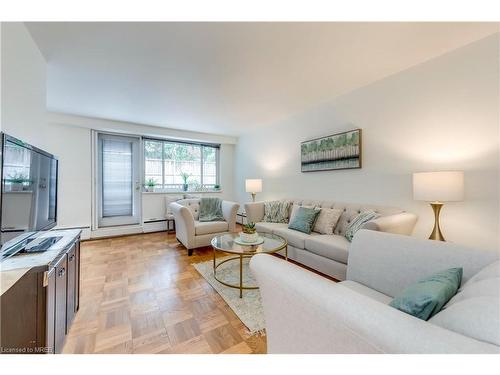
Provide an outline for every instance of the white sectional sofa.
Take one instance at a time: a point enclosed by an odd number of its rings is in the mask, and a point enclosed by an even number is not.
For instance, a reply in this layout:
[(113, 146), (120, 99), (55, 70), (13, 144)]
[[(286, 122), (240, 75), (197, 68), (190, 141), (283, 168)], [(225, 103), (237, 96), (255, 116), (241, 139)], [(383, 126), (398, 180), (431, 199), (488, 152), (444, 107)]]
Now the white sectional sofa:
[(199, 198), (192, 198), (190, 199), (184, 199), (171, 203), (169, 207), (174, 217), (176, 230), (176, 239), (180, 242), (188, 249), (188, 255), (191, 256), (195, 248), (209, 246), (213, 237), (220, 234), (228, 233), (232, 233), (236, 231), (236, 217), (239, 206), (236, 202), (222, 201), (222, 208), (224, 221), (220, 221), (202, 222), (198, 221), (200, 200)]
[[(308, 354), (313, 353), (500, 353), (500, 269), (499, 254), (492, 251), (480, 251), (444, 242), (427, 240), (360, 229), (350, 248), (347, 273), (347, 281), (336, 283), (286, 261), (269, 255), (260, 254), (253, 257), (250, 266), (259, 283), (265, 316), (268, 353)], [(389, 306), (389, 302), (405, 288), (422, 278), (452, 267), (463, 267), (462, 287), (457, 295), (437, 314), (428, 321), (424, 321)]]
[(309, 235), (298, 231), (288, 229), (288, 224), (263, 222), (264, 212), (264, 202), (246, 203), (245, 208), (248, 222), (256, 223), (257, 232), (273, 233), (284, 237), (288, 242), (288, 257), (302, 264), (338, 280), (344, 280), (346, 276), (347, 265), (350, 243), (344, 236), (347, 227), (351, 220), (361, 212), (367, 210), (373, 210), (382, 216), (365, 224), (364, 228), (379, 231), (400, 234), (410, 235), (417, 221), (417, 216), (397, 208), (369, 205), (343, 203), (339, 202), (292, 199), (286, 199), (293, 204), (326, 208), (335, 208), (344, 210), (335, 228), (333, 235), (324, 235), (313, 232)]

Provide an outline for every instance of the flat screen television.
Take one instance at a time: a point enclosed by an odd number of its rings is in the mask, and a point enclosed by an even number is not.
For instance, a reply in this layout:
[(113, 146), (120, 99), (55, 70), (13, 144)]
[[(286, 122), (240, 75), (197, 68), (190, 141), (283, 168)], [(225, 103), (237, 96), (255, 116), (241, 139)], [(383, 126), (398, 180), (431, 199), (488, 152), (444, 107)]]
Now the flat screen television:
[(0, 190), (1, 196), (0, 202), (1, 208), (0, 229), (1, 260), (23, 249), (26, 244), (38, 236), (40, 232), (53, 228), (57, 222), (57, 194), (58, 172), (58, 161), (55, 156), (4, 133), (0, 133), (1, 139), (1, 159), (0, 174), (2, 178)]

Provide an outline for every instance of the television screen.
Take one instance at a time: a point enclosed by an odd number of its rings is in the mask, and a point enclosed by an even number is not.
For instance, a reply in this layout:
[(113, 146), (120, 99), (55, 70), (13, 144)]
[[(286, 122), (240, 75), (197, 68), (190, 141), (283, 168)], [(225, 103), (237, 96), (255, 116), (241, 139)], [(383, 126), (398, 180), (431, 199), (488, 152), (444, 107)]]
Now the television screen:
[(33, 236), (36, 232), (49, 229), (56, 225), (57, 215), (57, 173), (58, 163), (56, 158), (52, 155), (7, 135), (3, 133), (2, 140), (2, 170), (1, 203), (1, 217), (0, 221), (1, 227), (0, 242), (2, 246), (2, 252), (15, 245)]

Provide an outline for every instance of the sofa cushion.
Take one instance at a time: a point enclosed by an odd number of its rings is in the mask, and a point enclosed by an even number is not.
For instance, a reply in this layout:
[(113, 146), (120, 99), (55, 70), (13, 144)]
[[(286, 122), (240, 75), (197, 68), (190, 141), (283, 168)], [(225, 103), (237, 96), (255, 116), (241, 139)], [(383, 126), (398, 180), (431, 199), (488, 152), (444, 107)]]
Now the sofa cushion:
[(391, 301), (390, 306), (423, 320), (427, 320), (440, 311), (443, 307), (456, 293), (461, 284), (463, 268), (450, 268), (420, 280), (404, 289), (402, 293), (397, 296)]
[(273, 233), (283, 237), (287, 240), (289, 245), (299, 249), (305, 249), (305, 240), (314, 236), (318, 236), (318, 234), (313, 233), (307, 234), (294, 230), (290, 229), (286, 228), (279, 228), (275, 229)]
[(494, 277), (490, 278), (484, 279), (471, 283), (467, 283), (448, 303), (445, 307), (446, 308), (453, 304), (466, 299), (485, 296), (496, 297), (498, 298), (500, 295), (500, 277)]
[(193, 198), (189, 198), (191, 199), (183, 199), (178, 201), (177, 203), (186, 207), (190, 210), (193, 216), (194, 220), (198, 220), (199, 218), (199, 199)]
[(367, 222), (381, 216), (375, 212), (371, 210), (367, 210), (362, 212), (355, 217), (349, 224), (346, 229), (345, 236), (348, 241), (352, 241), (353, 238), (356, 232), (364, 226)]
[(487, 266), (470, 278), (467, 282), (461, 289), (462, 290), (463, 290), (468, 286), (478, 281), (479, 281), (490, 278), (500, 278), (500, 260), (498, 260)]
[(354, 291), (382, 303), (387, 305), (391, 302), (392, 298), (391, 297), (377, 291), (355, 281), (348, 280), (339, 283), (339, 285), (345, 286)]
[(255, 224), (255, 225), (257, 232), (264, 233), (273, 233), (277, 229), (283, 228), (287, 228), (288, 225), (284, 223), (273, 223), (263, 222), (259, 222)]
[(295, 217), (297, 213), (299, 208), (301, 207), (310, 208), (314, 208), (314, 206), (307, 206), (303, 205), (291, 204), (290, 209), (289, 222), (292, 222)]
[(475, 297), (466, 299), (455, 303), (440, 312), (429, 320), (430, 323), (475, 339), (496, 345), (500, 345), (500, 302), (498, 297), (485, 296), (483, 297)]
[(343, 211), (339, 209), (321, 208), (319, 215), (314, 226), (313, 231), (319, 233), (329, 235), (334, 235), (334, 229), (341, 216)]
[(198, 235), (223, 232), (228, 231), (228, 223), (224, 221), (219, 221), (203, 222), (195, 221), (195, 234)]
[(350, 243), (344, 236), (336, 235), (318, 235), (316, 236), (312, 236), (306, 239), (305, 244), (305, 249), (313, 253), (342, 263), (347, 264), (348, 255), (348, 251)]
[(269, 202), (264, 202), (264, 216), (263, 221), (265, 222), (284, 223), (288, 223), (290, 202), (286, 201), (271, 201)]
[(470, 298), (482, 296), (496, 296), (500, 298), (500, 259), (487, 266), (473, 276), (461, 287), (456, 295), (449, 301), (445, 307), (446, 308), (457, 302)]
[(320, 209), (309, 208), (305, 207), (299, 207), (296, 214), (294, 215), (289, 224), (287, 228), (295, 230), (308, 234), (310, 234), (317, 219), (320, 212)]

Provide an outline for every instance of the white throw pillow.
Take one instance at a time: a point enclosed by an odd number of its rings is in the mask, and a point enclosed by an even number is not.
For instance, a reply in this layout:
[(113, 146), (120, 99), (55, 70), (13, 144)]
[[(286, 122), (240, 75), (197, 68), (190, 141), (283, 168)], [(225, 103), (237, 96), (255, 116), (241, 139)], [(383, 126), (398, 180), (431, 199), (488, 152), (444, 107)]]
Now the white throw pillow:
[(333, 235), (335, 227), (337, 224), (343, 212), (341, 209), (321, 208), (319, 215), (313, 228), (313, 231), (319, 233), (329, 235)]
[(449, 330), (453, 331), (478, 340), (496, 345), (500, 345), (500, 301), (498, 296), (494, 297), (478, 297), (470, 298), (454, 303), (431, 318), (428, 322)]
[(166, 208), (165, 215), (166, 217), (170, 217), (172, 216), (172, 212), (170, 206), (171, 203), (178, 201), (182, 199), (182, 197), (178, 196), (166, 196), (165, 199)]

